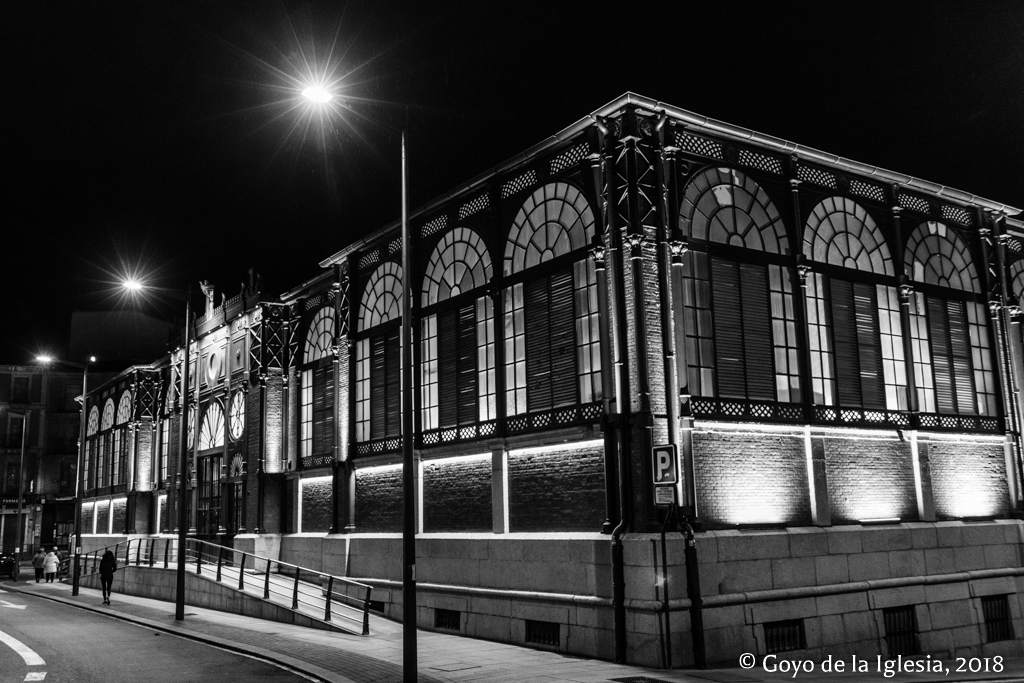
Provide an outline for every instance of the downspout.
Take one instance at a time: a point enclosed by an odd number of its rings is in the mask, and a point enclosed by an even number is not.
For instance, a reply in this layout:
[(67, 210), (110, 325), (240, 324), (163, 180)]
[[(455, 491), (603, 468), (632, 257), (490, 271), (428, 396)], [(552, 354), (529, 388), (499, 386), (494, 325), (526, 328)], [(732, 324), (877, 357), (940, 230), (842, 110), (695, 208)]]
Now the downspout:
[[(629, 431), (620, 427), (629, 422), (630, 405), (626, 397), (629, 387), (627, 359), (623, 345), (626, 338), (625, 321), (625, 306), (621, 293), (623, 266), (621, 236), (616, 226), (613, 196), (614, 188), (609, 186), (605, 189), (602, 199), (602, 209), (606, 216), (606, 223), (609, 240), (608, 249), (612, 272), (610, 292), (613, 296), (614, 322), (612, 329), (612, 339), (615, 355), (615, 398), (617, 422), (616, 465), (618, 473), (618, 523), (612, 531), (611, 544), (615, 662), (625, 664), (627, 653), (627, 634), (625, 600), (625, 583), (623, 543), (622, 537), (630, 527), (629, 502), (629, 490), (630, 478), (626, 457), (630, 444)], [(605, 147), (605, 169), (615, 161), (610, 142)], [(598, 121), (599, 126), (606, 136), (610, 130), (608, 126)], [(604, 172), (605, 179), (613, 177), (611, 173)], [(619, 132), (617, 122), (615, 133)]]

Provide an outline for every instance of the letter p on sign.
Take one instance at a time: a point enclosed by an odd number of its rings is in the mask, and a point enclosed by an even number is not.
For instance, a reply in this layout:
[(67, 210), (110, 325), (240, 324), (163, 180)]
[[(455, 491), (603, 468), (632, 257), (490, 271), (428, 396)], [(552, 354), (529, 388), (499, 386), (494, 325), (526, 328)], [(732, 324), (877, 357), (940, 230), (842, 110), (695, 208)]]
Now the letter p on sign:
[(676, 450), (676, 446), (672, 444), (656, 446), (652, 447), (653, 467), (653, 482), (655, 485), (674, 484), (678, 482), (678, 476)]

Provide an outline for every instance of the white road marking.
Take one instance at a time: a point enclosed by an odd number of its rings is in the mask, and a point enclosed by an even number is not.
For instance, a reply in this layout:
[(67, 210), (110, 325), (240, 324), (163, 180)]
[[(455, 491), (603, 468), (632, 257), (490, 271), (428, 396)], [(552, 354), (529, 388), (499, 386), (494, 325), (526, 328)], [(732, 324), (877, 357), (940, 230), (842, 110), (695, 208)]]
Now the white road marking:
[(0, 605), (10, 608), (19, 609), (25, 609), (27, 605), (19, 605), (8, 602), (5, 600), (0, 600)]
[(8, 646), (21, 656), (27, 666), (45, 665), (45, 661), (36, 653), (31, 649), (15, 638), (1, 631), (0, 632), (0, 642)]
[(42, 671), (43, 672), (31, 672), (26, 675), (25, 681), (41, 681), (45, 680), (46, 672)]

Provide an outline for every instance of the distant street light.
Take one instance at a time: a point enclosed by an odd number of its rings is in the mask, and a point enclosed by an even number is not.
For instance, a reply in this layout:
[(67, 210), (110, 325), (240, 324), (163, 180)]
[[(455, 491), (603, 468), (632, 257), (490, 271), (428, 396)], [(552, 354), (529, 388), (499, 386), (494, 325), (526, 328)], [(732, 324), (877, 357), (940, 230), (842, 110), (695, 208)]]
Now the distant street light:
[(15, 553), (15, 581), (20, 574), (20, 563), (23, 552), (22, 548), (24, 520), (22, 519), (23, 513), (24, 483), (24, 462), (26, 437), (28, 430), (31, 410), (27, 410), (23, 413), (11, 413), (11, 417), (22, 419), (18, 491), (17, 522)]
[[(414, 402), (412, 356), (411, 287), (411, 238), (408, 222), (408, 178), (406, 148), (406, 132), (403, 126), (401, 137), (401, 244), (403, 276), (400, 337), (402, 378), (403, 508), (403, 566), (402, 579), (403, 601), (403, 677), (406, 682), (416, 683), (418, 677), (417, 650), (417, 626), (415, 520), (414, 481)], [(309, 87), (301, 92), (308, 99), (321, 104), (328, 102), (334, 96), (320, 87)]]
[(86, 446), (86, 411), (87, 405), (86, 398), (88, 391), (88, 365), (96, 361), (95, 356), (90, 356), (85, 364), (68, 361), (60, 361), (49, 355), (43, 354), (36, 357), (36, 361), (46, 366), (56, 362), (83, 370), (80, 419), (79, 440), (77, 455), (75, 493), (74, 545), (71, 551), (73, 555), (72, 586), (72, 596), (79, 595), (80, 577), (81, 531), (81, 521), (82, 501), (84, 493), (84, 473), (82, 467), (84, 460), (84, 453)]

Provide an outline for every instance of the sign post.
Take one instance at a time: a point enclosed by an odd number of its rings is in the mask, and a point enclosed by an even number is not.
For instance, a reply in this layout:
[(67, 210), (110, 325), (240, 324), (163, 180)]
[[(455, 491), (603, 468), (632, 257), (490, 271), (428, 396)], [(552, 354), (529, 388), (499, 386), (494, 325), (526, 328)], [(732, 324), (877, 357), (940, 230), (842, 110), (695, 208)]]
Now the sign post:
[(678, 462), (676, 444), (657, 445), (652, 448), (652, 473), (656, 506), (670, 506), (676, 503), (676, 492), (679, 479), (678, 474)]

